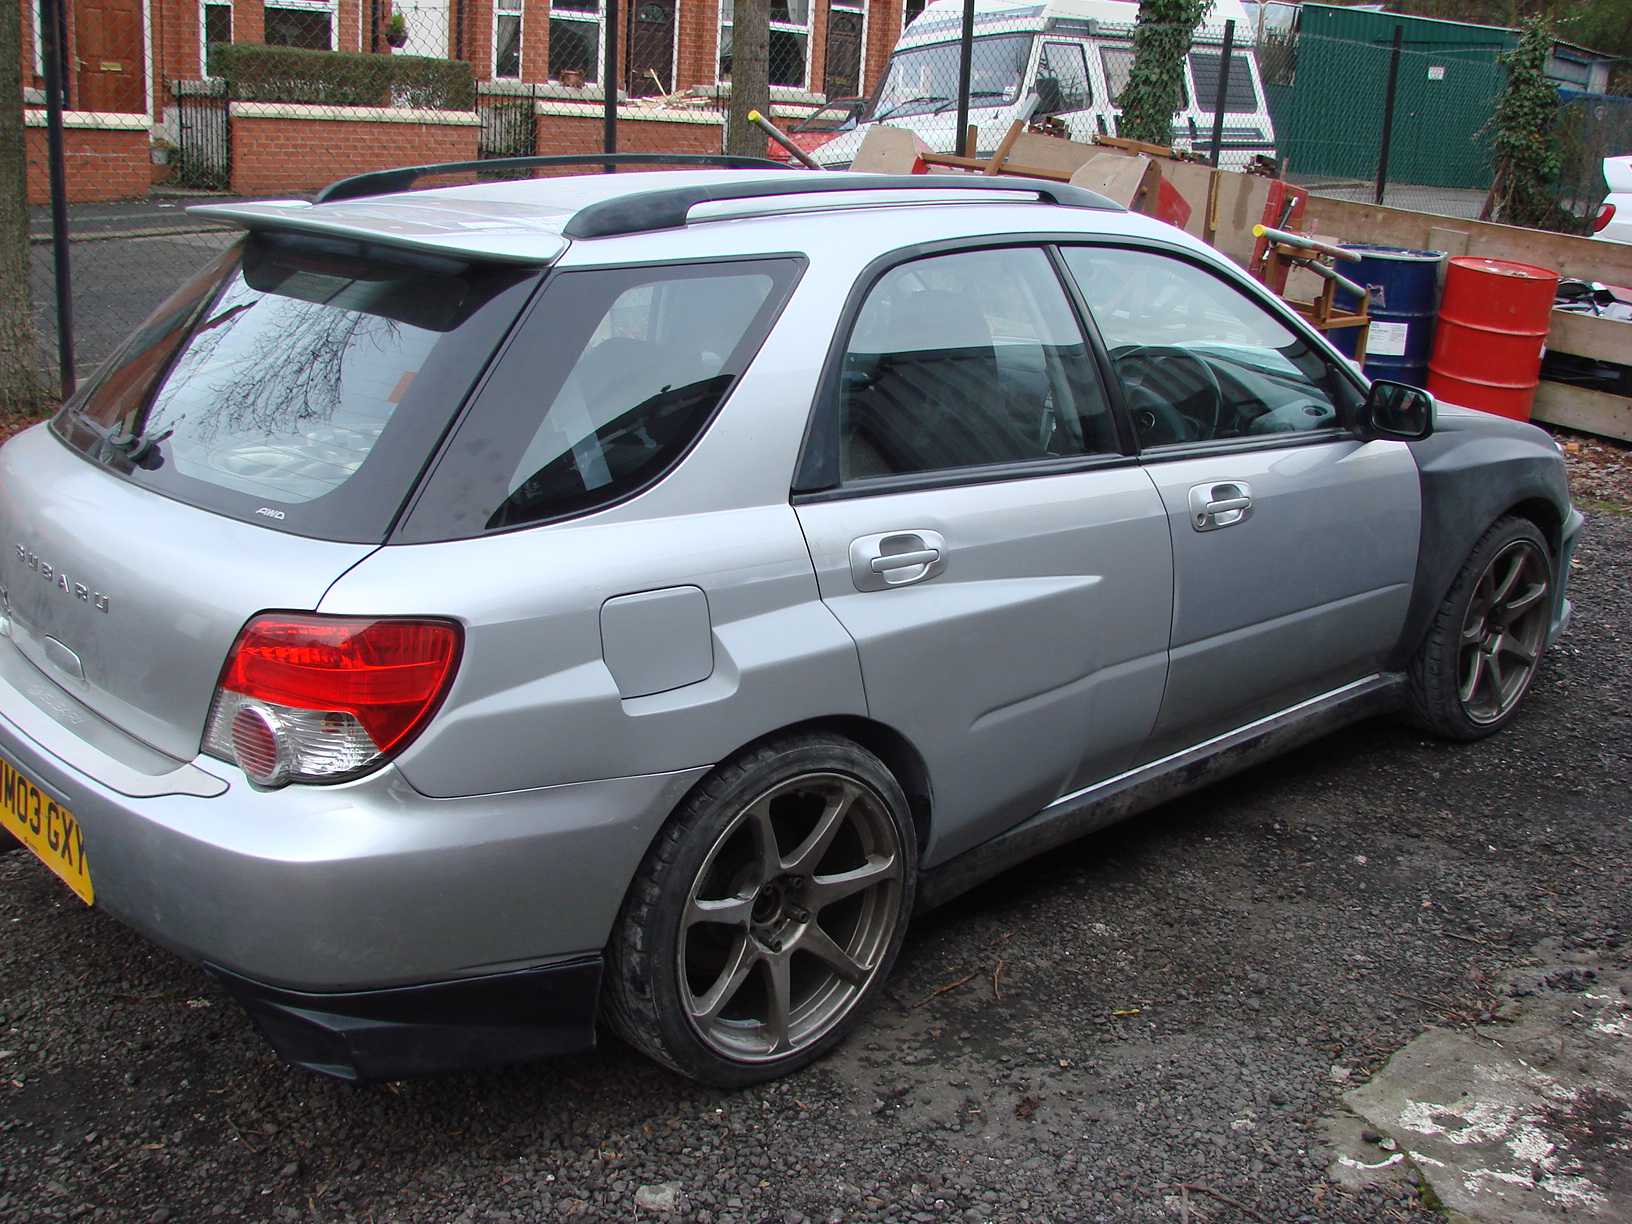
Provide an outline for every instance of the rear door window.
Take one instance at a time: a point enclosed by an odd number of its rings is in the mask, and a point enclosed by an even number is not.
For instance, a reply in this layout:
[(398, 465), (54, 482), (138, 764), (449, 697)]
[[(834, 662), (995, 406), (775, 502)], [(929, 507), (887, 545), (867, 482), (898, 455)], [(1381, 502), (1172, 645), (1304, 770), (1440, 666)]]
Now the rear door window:
[(706, 427), (759, 346), (796, 280), (801, 261), (786, 258), (670, 266), (558, 272), (547, 285), (449, 446), (398, 538), (407, 541), (459, 538), (582, 514), (630, 496), (659, 479), (676, 464)]
[(1046, 255), (1038, 248), (959, 252), (907, 262), (885, 274), (872, 289), (859, 314), (846, 351), (839, 405), (839, 473), (844, 482), (973, 467), (1040, 462), (1116, 452), (1116, 435), (1087, 345)]
[(537, 272), (479, 267), (448, 259), (267, 236), (250, 238), (166, 302), (55, 423), (59, 436), (89, 458), (167, 496), (300, 534), (358, 542), (379, 542), (536, 278)]

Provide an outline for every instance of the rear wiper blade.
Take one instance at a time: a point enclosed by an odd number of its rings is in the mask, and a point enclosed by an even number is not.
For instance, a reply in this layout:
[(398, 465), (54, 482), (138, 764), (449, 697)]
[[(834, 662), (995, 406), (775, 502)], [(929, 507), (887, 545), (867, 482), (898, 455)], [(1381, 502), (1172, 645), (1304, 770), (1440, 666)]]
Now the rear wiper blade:
[(172, 426), (155, 433), (138, 432), (127, 432), (109, 433), (104, 438), (104, 443), (107, 447), (121, 452), (130, 462), (140, 465), (144, 459), (150, 456), (156, 447), (174, 433), (176, 427)]

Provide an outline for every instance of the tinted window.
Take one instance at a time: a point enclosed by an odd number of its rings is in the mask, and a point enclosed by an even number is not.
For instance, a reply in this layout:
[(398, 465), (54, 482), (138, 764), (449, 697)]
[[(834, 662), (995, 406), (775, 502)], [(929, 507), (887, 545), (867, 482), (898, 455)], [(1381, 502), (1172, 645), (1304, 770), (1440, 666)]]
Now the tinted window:
[(1109, 248), (1065, 247), (1065, 260), (1088, 302), (1116, 366), (1141, 445), (1153, 446), (1336, 428), (1341, 412), (1357, 398), (1352, 384), (1313, 345), (1231, 285), (1191, 263), (1153, 252)]
[(161, 306), (57, 421), (58, 434), (88, 456), (171, 497), (304, 534), (358, 541), (379, 540), (515, 312), (535, 274), (399, 253), (366, 252), (354, 244), (249, 238)]
[(406, 527), (404, 539), (452, 538), (573, 515), (608, 504), (644, 487), (670, 469), (697, 438), (750, 360), (793, 284), (799, 265), (791, 259), (567, 272), (553, 276), (453, 440)]
[(1045, 105), (1053, 103), (1044, 113), (1064, 113), (1086, 108), (1091, 103), (1091, 92), (1084, 50), (1080, 44), (1068, 43), (1045, 43), (1039, 58), (1037, 73), (1037, 87), (1040, 95), (1045, 93), (1044, 81), (1051, 80), (1057, 84), (1057, 98), (1043, 97)]
[[(1108, 95), (1113, 105), (1120, 105), (1119, 98), (1129, 81), (1134, 57), (1133, 48), (1126, 46), (1102, 46), (1101, 51), (1102, 63), (1106, 78)], [(1188, 87), (1181, 77), (1181, 107), (1189, 107)]]
[(966, 252), (914, 261), (891, 270), (871, 290), (851, 334), (844, 362), (840, 400), (840, 476), (848, 479), (1031, 461), (1115, 451), (1115, 433), (1089, 355), (1061, 287), (1044, 253), (1035, 249)]
[[(1257, 100), (1252, 81), (1250, 66), (1242, 53), (1238, 50), (1232, 53), (1229, 79), (1224, 110), (1228, 113), (1251, 113), (1257, 111)], [(1220, 52), (1194, 51), (1188, 56), (1200, 108), (1211, 113), (1217, 99), (1218, 81), (1222, 57)]]

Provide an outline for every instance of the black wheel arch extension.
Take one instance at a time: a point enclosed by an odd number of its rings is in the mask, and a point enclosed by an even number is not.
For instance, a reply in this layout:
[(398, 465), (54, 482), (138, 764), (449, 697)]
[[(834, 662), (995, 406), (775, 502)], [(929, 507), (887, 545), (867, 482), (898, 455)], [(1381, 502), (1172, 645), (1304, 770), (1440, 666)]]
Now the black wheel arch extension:
[(1547, 541), (1555, 566), (1555, 613), (1564, 585), (1556, 580), (1567, 560), (1563, 553), (1571, 506), (1562, 463), (1527, 443), (1502, 446), (1508, 453), (1494, 458), (1490, 453), (1491, 439), (1476, 445), (1461, 445), (1425, 460), (1419, 454), (1421, 529), (1413, 591), (1400, 641), (1387, 666), (1397, 670), (1415, 653), (1462, 564), (1483, 534), (1502, 517), (1515, 516), (1533, 521)]

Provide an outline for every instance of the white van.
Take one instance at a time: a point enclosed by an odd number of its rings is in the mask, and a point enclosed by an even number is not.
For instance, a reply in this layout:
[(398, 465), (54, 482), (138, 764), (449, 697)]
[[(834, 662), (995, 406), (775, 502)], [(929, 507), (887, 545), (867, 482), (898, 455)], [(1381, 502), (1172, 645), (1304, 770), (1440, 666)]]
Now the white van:
[[(1070, 139), (1087, 142), (1096, 134), (1115, 135), (1118, 108), (1111, 102), (1126, 85), (1133, 58), (1132, 35), (1139, 5), (1132, 0), (1052, 0), (1031, 4), (1005, 0), (976, 0), (969, 123), (978, 127), (977, 154), (991, 154), (1035, 90), (1042, 101), (1033, 118), (1058, 118)], [(823, 166), (848, 166), (873, 122), (910, 130), (937, 152), (955, 151), (963, 0), (934, 0), (909, 25), (893, 50), (887, 71), (855, 127), (816, 147), (811, 154)], [(1221, 165), (1240, 170), (1256, 156), (1275, 156), (1275, 137), (1253, 49), (1253, 27), (1240, 0), (1215, 0), (1204, 26), (1198, 28), (1186, 67), (1184, 107), (1175, 116), (1175, 147), (1210, 153), (1225, 21), (1234, 19), (1236, 27), (1222, 141)]]

